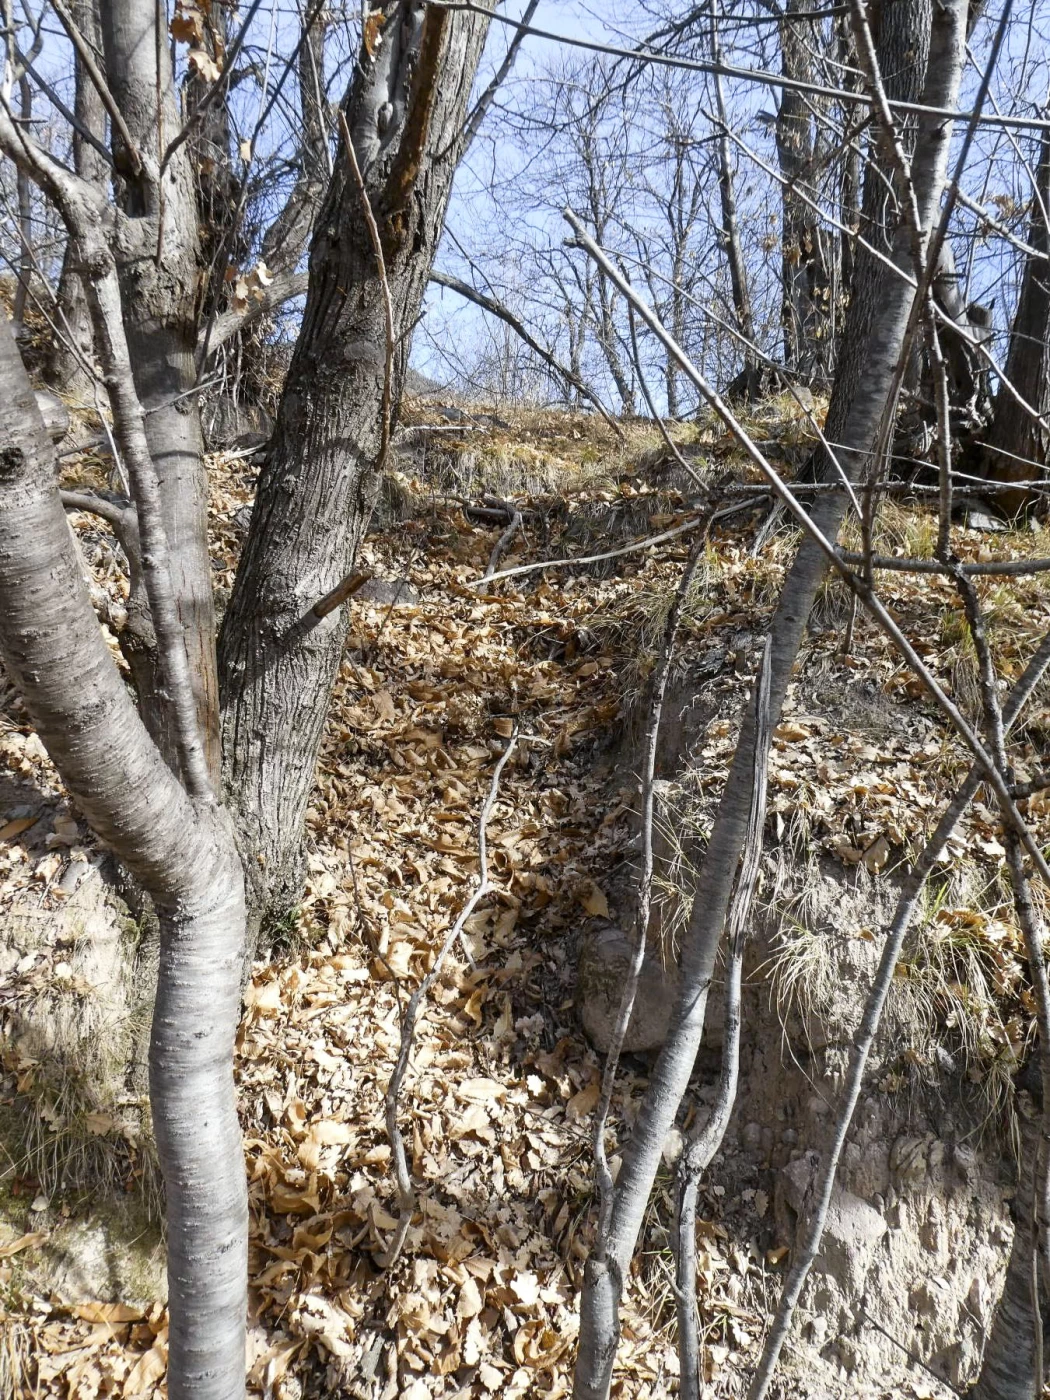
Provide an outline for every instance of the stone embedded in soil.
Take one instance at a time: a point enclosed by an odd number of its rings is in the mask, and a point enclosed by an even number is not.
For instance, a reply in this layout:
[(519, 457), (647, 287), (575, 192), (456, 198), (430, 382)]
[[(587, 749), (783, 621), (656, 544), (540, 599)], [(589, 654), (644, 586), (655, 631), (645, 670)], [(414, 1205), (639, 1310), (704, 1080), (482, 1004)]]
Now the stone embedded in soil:
[[(584, 1030), (594, 1047), (605, 1054), (610, 1048), (623, 989), (627, 980), (632, 958), (632, 942), (621, 929), (607, 925), (586, 939), (580, 958), (577, 985), (577, 1005)], [(633, 1009), (623, 1047), (629, 1054), (659, 1049), (666, 1038), (675, 989), (674, 978), (653, 954), (647, 953), (642, 966)]]

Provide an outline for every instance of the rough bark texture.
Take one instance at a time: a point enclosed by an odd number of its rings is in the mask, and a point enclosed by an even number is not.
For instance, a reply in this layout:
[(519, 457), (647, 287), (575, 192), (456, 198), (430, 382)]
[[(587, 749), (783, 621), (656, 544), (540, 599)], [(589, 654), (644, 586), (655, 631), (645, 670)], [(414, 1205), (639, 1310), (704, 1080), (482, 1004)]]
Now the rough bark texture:
[[(1043, 418), (1042, 424), (1024, 412), (1011, 395), (1000, 387), (995, 402), (994, 416), (985, 447), (988, 473), (993, 479), (1004, 482), (1036, 479), (1050, 458), (1050, 373), (1050, 242), (1046, 212), (1050, 205), (1050, 131), (1043, 136), (1037, 171), (1037, 190), (1034, 194), (1027, 242), (1043, 256), (1028, 255), (1005, 367), (1006, 378)], [(1008, 509), (1020, 509), (1029, 497), (1021, 489), (1004, 501)]]
[[(90, 398), (94, 381), (86, 367), (94, 363), (91, 322), (74, 239), (67, 243), (58, 289), (57, 324), (64, 338), (56, 338), (47, 372), (51, 382), (68, 394)], [(106, 113), (101, 99), (78, 54), (75, 64), (75, 86), (74, 113), (82, 127), (104, 144), (106, 131)], [(72, 137), (73, 161), (76, 174), (103, 191), (109, 187), (110, 168), (103, 155), (75, 128)], [(80, 31), (96, 51), (101, 46), (98, 0), (76, 0), (70, 8)]]
[[(146, 414), (147, 439), (160, 481), (165, 527), (173, 557), (175, 589), (194, 681), (198, 717), (213, 781), (218, 782), (220, 768), (214, 608), (207, 536), (207, 480), (202, 458), (203, 445), (196, 397), (189, 393), (195, 385), (198, 311), (202, 294), (197, 198), (188, 142), (182, 145), (159, 176), (162, 155), (181, 124), (166, 34), (157, 35), (158, 10), (152, 0), (108, 0), (102, 8), (102, 33), (108, 82), (146, 167), (136, 176), (129, 155), (114, 138), (114, 156), (118, 171), (114, 250), (120, 277), (124, 320), (134, 371), (135, 386)], [(143, 656), (140, 701), (146, 723), (173, 768), (172, 726), (161, 687), (148, 683), (153, 657)]]
[[(754, 717), (747, 714), (705, 857), (689, 925), (683, 938), (680, 987), (667, 1043), (659, 1058), (622, 1159), (605, 1262), (589, 1259), (581, 1308), (581, 1338), (574, 1393), (576, 1400), (606, 1400), (615, 1356), (619, 1299), (667, 1135), (687, 1086), (703, 1030), (707, 996), (746, 829), (755, 758)], [(870, 256), (857, 267), (857, 282), (826, 429), (829, 440), (843, 445), (838, 460), (855, 481), (865, 468), (887, 406), (913, 302), (913, 289)], [(931, 16), (930, 0), (896, 0), (883, 6), (878, 40), (880, 64), (889, 97), (912, 100), (918, 97), (929, 51), (929, 77), (922, 92), (928, 106), (954, 107), (963, 59), (966, 5), (960, 0), (938, 7)], [(826, 563), (822, 552), (807, 536), (790, 571), (771, 627), (770, 714), (778, 717)], [(922, 127), (912, 168), (922, 228), (927, 235), (938, 208), (945, 175), (951, 123), (930, 119)], [(836, 536), (846, 507), (842, 496), (822, 494), (812, 515), (817, 526), (830, 539)], [(913, 259), (912, 236), (906, 227), (893, 236), (892, 253), (897, 265), (910, 272)], [(872, 169), (867, 184), (882, 185), (884, 172)]]
[[(814, 120), (814, 108), (819, 113), (821, 100), (786, 88), (782, 93), (776, 126), (776, 142), (781, 173), (784, 179), (782, 202), (782, 317), (786, 369), (805, 383), (827, 383), (830, 379), (834, 346), (831, 331), (831, 306), (833, 243), (814, 208), (815, 186), (814, 167), (821, 143), (820, 127)], [(785, 76), (814, 82), (816, 57), (821, 47), (820, 21), (802, 22), (800, 17), (823, 7), (814, 0), (789, 0), (786, 19), (781, 23), (782, 67)]]
[[(310, 631), (297, 635), (294, 625), (349, 572), (368, 516), (371, 472), (382, 441), (386, 343), (383, 289), (362, 209), (362, 196), (346, 151), (342, 150), (318, 221), (311, 252), (307, 302), (269, 456), (260, 477), (252, 520), (220, 641), (225, 778), (240, 831), (255, 918), (293, 908), (301, 891), (300, 840), (331, 688), (337, 674), (348, 622), (342, 608)], [(394, 319), (393, 404), (399, 401), (410, 340), (441, 230), (460, 148), (460, 134), (487, 27), (487, 17), (398, 4), (387, 12), (382, 43), (363, 58), (345, 109), (357, 159), (383, 242)]]
[(170, 1347), (169, 1394), (176, 1400), (234, 1400), (243, 1393), (246, 1286), (247, 1193), (233, 1085), (233, 1046), (239, 1014), (239, 981), (244, 923), (243, 884), (229, 822), (214, 805), (192, 801), (168, 769), (142, 723), (108, 652), (83, 585), (80, 564), (58, 496), (53, 457), (7, 321), (0, 328), (0, 648), (6, 673), (17, 683), (42, 740), (81, 812), (151, 895), (160, 920), (162, 946), (150, 1054), (151, 1103), (166, 1191), (169, 1246)]

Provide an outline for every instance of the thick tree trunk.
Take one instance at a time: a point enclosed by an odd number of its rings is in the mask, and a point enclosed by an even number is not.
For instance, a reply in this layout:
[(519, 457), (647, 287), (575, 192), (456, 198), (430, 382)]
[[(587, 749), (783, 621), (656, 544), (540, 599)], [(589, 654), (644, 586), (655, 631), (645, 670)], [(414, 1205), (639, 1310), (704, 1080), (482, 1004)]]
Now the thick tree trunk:
[[(1037, 187), (1033, 194), (1028, 243), (1040, 256), (1027, 256), (1005, 369), (1006, 378), (1044, 420), (1040, 423), (1023, 410), (1011, 394), (1000, 386), (996, 397), (993, 420), (984, 446), (988, 474), (994, 480), (1005, 482), (1037, 479), (1050, 458), (1050, 363), (1050, 237), (1047, 222), (1047, 210), (1050, 206), (1050, 131), (1043, 136), (1036, 175)], [(1007, 509), (1020, 510), (1031, 496), (1021, 489), (1003, 499)]]
[[(70, 239), (67, 243), (57, 294), (57, 322), (63, 338), (56, 338), (47, 370), (48, 380), (65, 393), (90, 400), (95, 382), (88, 368), (95, 363), (91, 321), (84, 287), (80, 274), (74, 241)], [(74, 113), (82, 128), (104, 145), (106, 133), (106, 113), (98, 91), (78, 54), (75, 60)], [(72, 137), (74, 170), (87, 182), (99, 189), (107, 189), (110, 179), (110, 167), (104, 156), (75, 128)], [(98, 0), (74, 0), (70, 7), (77, 26), (95, 51), (102, 49)]]
[(83, 584), (80, 564), (56, 489), (53, 455), (7, 321), (0, 328), (0, 653), (69, 792), (97, 834), (117, 853), (151, 897), (160, 919), (161, 953), (150, 1053), (151, 1105), (167, 1200), (170, 1337), (168, 1392), (173, 1400), (234, 1400), (243, 1395), (247, 1252), (247, 1193), (233, 1085), (233, 1048), (239, 1013), (244, 916), (243, 884), (229, 820), (212, 802), (192, 800), (167, 768), (135, 710), (103, 639)]
[[(666, 1139), (689, 1081), (704, 1026), (707, 996), (746, 829), (756, 756), (754, 716), (746, 712), (733, 764), (704, 857), (700, 881), (682, 946), (680, 988), (668, 1036), (622, 1157), (605, 1259), (588, 1260), (581, 1310), (580, 1348), (574, 1390), (575, 1400), (606, 1400), (618, 1341), (617, 1316), (620, 1296)], [(866, 466), (887, 409), (914, 298), (913, 288), (869, 256), (858, 268), (856, 286), (826, 430), (830, 441), (841, 444), (839, 460), (850, 479), (857, 480)], [(941, 109), (955, 107), (964, 53), (966, 0), (952, 0), (931, 12), (931, 0), (895, 0), (883, 5), (878, 49), (881, 69), (890, 96), (915, 100), (930, 55), (923, 102)], [(788, 575), (771, 628), (770, 715), (776, 723), (826, 563), (822, 552), (807, 536)], [(923, 234), (927, 237), (937, 214), (945, 177), (951, 123), (930, 119), (923, 123), (912, 170)], [(846, 509), (843, 495), (822, 493), (812, 517), (825, 536), (835, 539)], [(902, 226), (893, 237), (892, 258), (910, 277), (915, 249), (910, 231)], [(886, 173), (872, 168), (867, 184), (882, 185)]]
[[(349, 572), (370, 510), (371, 471), (384, 445), (384, 386), (387, 363), (384, 292), (354, 170), (343, 148), (318, 221), (311, 254), (307, 304), (220, 642), (225, 770), (228, 795), (240, 829), (254, 919), (293, 908), (301, 891), (300, 843), (327, 707), (343, 649), (348, 619), (341, 608), (310, 628), (300, 625), (310, 609)], [(445, 216), (473, 79), (487, 33), (487, 17), (401, 3), (389, 14), (374, 54), (365, 53), (345, 111), (358, 163), (382, 240), (394, 331), (390, 392), (394, 407), (399, 401), (411, 337)]]
[[(208, 489), (195, 387), (198, 314), (202, 292), (197, 196), (188, 142), (175, 151), (161, 177), (156, 172), (167, 146), (182, 125), (175, 89), (166, 34), (156, 32), (160, 12), (152, 0), (108, 0), (102, 8), (102, 33), (108, 81), (147, 170), (136, 175), (128, 154), (114, 138), (118, 185), (115, 253), (120, 276), (124, 319), (138, 395), (146, 412), (147, 439), (160, 482), (165, 528), (173, 556), (174, 585), (193, 676), (199, 724), (213, 781), (218, 786), (220, 767), (214, 607), (207, 534)], [(145, 722), (174, 770), (173, 729), (163, 687), (149, 682), (156, 658), (143, 655), (140, 700)]]

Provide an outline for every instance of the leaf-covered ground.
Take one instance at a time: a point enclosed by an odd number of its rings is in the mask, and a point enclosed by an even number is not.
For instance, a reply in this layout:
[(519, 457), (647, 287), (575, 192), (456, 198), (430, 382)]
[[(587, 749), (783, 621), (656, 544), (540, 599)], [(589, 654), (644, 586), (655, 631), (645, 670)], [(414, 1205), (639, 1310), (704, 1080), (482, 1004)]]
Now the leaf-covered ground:
[[(476, 587), (503, 527), (470, 522), (459, 501), (492, 489), (534, 510), (502, 564), (600, 551), (688, 519), (652, 451), (644, 464), (590, 426), (567, 418), (427, 436), (387, 492), (387, 523), (370, 536), (363, 561), (379, 578), (408, 581), (399, 603), (353, 600), (351, 631), (308, 820), (306, 896), (273, 958), (258, 965), (248, 990), (237, 1060), (251, 1199), (251, 1385), (259, 1396), (469, 1399), (568, 1395), (578, 1293), (591, 1225), (589, 1121), (598, 1096), (599, 1060), (580, 1033), (572, 1000), (575, 954), (592, 919), (629, 919), (638, 790), (634, 741), (653, 647), (685, 553), (680, 541), (627, 555), (598, 571), (553, 569)], [(929, 829), (965, 756), (875, 631), (858, 618), (849, 655), (841, 650), (848, 607), (831, 584), (822, 599), (772, 758), (767, 843), (789, 860), (810, 849), (887, 879)], [(67, 1397), (163, 1395), (164, 1310), (32, 1293), (15, 1265), (41, 1243), (30, 1214), (0, 1242), (0, 1305), (15, 1337), (27, 1394)], [(794, 538), (780, 535), (755, 559), (749, 549), (761, 509), (733, 518), (713, 537), (689, 608), (680, 675), (702, 674), (711, 709), (688, 790), (692, 830), (701, 841), (732, 751), (735, 718)], [(753, 1351), (789, 1242), (775, 1238), (762, 1199), (728, 1201), (715, 1173), (703, 1199), (701, 1300), (708, 1376), (729, 1386)], [(34, 786), (51, 816), (31, 822), (0, 809), (0, 874), (6, 906), (31, 894), (43, 913), (65, 897), (61, 882), (73, 863), (100, 860), (8, 686), (0, 752), (9, 779)], [(1015, 1056), (1027, 1039), (1030, 1011), (1015, 928), (996, 884), (1002, 855), (992, 813), (979, 803), (959, 839), (989, 893), (981, 905), (945, 903), (935, 917), (973, 942), (995, 992), (983, 1054)], [(384, 1123), (384, 1093), (400, 1046), (400, 1013), (478, 881), (478, 812), (512, 732), (519, 735), (489, 822), (491, 895), (470, 919), (422, 1013), (399, 1111), (419, 1197), (403, 1253), (390, 1269), (384, 1262), (400, 1214)], [(676, 1388), (667, 1171), (661, 1180), (627, 1301), (616, 1393), (644, 1400)], [(973, 698), (973, 673), (949, 585), (889, 576), (888, 599), (934, 669), (961, 699)], [(1050, 617), (1050, 598), (1039, 581), (986, 589), (1003, 674), (1016, 674)], [(251, 465), (234, 457), (214, 464), (216, 589), (228, 589), (251, 490)], [(127, 585), (105, 528), (76, 516), (98, 608), (116, 630)], [(5, 976), (9, 995), (62, 977), (60, 953), (43, 951)], [(894, 507), (884, 547), (914, 550), (929, 526), (921, 509)], [(734, 466), (730, 443), (712, 433), (699, 442), (701, 468), (719, 476)], [(627, 1124), (645, 1083), (640, 1061), (625, 1069), (616, 1113)], [(9, 1105), (32, 1093), (32, 1070), (6, 1063)], [(996, 538), (999, 552), (1047, 552), (1041, 534)], [(1048, 718), (1038, 708), (1026, 740), (1034, 771)], [(8, 1176), (27, 1207), (40, 1189), (13, 1164)], [(1033, 798), (1028, 811), (1042, 836), (1050, 836), (1046, 804)], [(990, 541), (961, 529), (959, 550), (975, 557)]]

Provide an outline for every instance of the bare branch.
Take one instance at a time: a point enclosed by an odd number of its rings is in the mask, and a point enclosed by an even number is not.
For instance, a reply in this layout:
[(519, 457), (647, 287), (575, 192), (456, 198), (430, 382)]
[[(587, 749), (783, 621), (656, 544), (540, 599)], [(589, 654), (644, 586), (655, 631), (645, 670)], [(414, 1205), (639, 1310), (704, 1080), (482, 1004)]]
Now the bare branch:
[(738, 1080), (741, 1025), (741, 982), (746, 936), (762, 852), (772, 723), (769, 687), (771, 642), (767, 639), (754, 687), (756, 723), (756, 752), (746, 840), (727, 922), (728, 932), (725, 975), (723, 1049), (717, 1097), (705, 1121), (698, 1118), (679, 1160), (676, 1188), (676, 1221), (674, 1247), (676, 1258), (676, 1289), (679, 1331), (680, 1393), (682, 1400), (700, 1400), (699, 1348), (696, 1300), (696, 1208), (699, 1180), (723, 1141), (735, 1102)]
[(268, 286), (258, 289), (243, 312), (232, 309), (218, 315), (211, 326), (203, 328), (198, 337), (198, 354), (203, 360), (218, 351), (230, 338), (261, 317), (270, 313), (286, 302), (306, 293), (309, 280), (309, 272), (293, 270), (277, 274)]
[(52, 6), (66, 31), (86, 72), (99, 95), (114, 127), (127, 151), (133, 174), (138, 177), (144, 170), (143, 160), (118, 104), (97, 64), (91, 47), (80, 31), (63, 0), (52, 0)]
[(479, 291), (460, 279), (432, 269), (429, 279), (431, 283), (450, 289), (508, 325), (531, 350), (536, 354), (556, 373), (580, 392), (593, 405), (622, 441), (624, 436), (621, 427), (593, 390), (533, 337), (521, 321), (505, 305), (494, 298)]
[(488, 84), (477, 100), (464, 125), (460, 141), (461, 154), (466, 153), (475, 140), (482, 123), (499, 90), (514, 66), (518, 53), (527, 33), (527, 28), (535, 14), (541, 0), (530, 0), (521, 18), (521, 26), (515, 32), (502, 61)]
[(389, 1269), (399, 1256), (409, 1229), (416, 1202), (416, 1195), (406, 1157), (404, 1142), (398, 1120), (398, 1098), (409, 1064), (419, 1007), (440, 975), (446, 958), (461, 934), (469, 917), (478, 904), (493, 888), (489, 878), (487, 835), (488, 822), (497, 797), (502, 773), (516, 746), (518, 734), (515, 728), (495, 768), (490, 786), (479, 817), (479, 882), (477, 888), (464, 905), (445, 938), (431, 968), (412, 995), (402, 1018), (399, 1056), (385, 1094), (385, 1117), (399, 1192), (400, 1219), (393, 1240), (382, 1262)]

